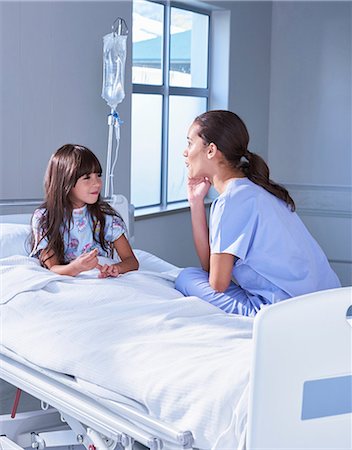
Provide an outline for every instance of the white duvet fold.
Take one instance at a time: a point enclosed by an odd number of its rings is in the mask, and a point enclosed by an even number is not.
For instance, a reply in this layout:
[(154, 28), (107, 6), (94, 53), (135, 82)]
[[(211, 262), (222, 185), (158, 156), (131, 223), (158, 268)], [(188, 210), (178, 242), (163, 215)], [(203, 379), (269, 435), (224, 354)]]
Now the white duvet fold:
[(242, 445), (245, 433), (247, 393), (251, 352), (251, 334), (253, 319), (227, 314), (195, 297), (183, 297), (172, 287), (172, 271), (160, 276), (152, 272), (133, 272), (115, 279), (97, 279), (94, 271), (78, 278), (56, 276), (27, 258), (14, 257), (1, 260), (1, 344), (17, 354), (42, 367), (72, 375), (105, 390), (133, 399), (152, 415), (182, 430), (191, 430), (196, 440), (196, 446), (202, 449), (237, 449)]

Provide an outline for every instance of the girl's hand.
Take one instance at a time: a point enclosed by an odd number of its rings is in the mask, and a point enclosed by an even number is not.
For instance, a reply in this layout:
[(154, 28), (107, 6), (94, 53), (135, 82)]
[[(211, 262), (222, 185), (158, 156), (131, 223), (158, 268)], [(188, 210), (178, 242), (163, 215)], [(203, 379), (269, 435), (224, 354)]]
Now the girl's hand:
[(207, 194), (210, 188), (211, 184), (208, 178), (202, 177), (198, 178), (189, 178), (188, 181), (188, 199), (190, 203), (194, 202), (201, 201), (203, 202), (205, 197)]
[(82, 254), (79, 256), (73, 261), (70, 264), (78, 276), (79, 273), (93, 269), (98, 266), (98, 249), (95, 249), (87, 253)]
[(99, 278), (116, 277), (120, 275), (119, 268), (120, 267), (116, 264), (108, 265), (106, 264), (102, 266), (103, 265), (98, 264), (98, 266), (97, 266), (100, 271)]

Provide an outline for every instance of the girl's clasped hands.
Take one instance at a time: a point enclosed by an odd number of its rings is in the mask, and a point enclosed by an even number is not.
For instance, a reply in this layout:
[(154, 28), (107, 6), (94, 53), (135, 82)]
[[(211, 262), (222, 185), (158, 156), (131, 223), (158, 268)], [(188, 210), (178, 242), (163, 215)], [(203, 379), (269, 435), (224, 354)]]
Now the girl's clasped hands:
[(96, 248), (88, 252), (82, 254), (70, 263), (74, 272), (78, 274), (82, 272), (91, 270), (95, 268), (99, 270), (99, 278), (116, 277), (121, 274), (117, 264), (100, 264), (98, 258), (98, 249)]
[(112, 264), (110, 265), (106, 264), (102, 265), (98, 264), (97, 267), (99, 270), (100, 271), (99, 278), (116, 277), (120, 275), (119, 268), (117, 264)]

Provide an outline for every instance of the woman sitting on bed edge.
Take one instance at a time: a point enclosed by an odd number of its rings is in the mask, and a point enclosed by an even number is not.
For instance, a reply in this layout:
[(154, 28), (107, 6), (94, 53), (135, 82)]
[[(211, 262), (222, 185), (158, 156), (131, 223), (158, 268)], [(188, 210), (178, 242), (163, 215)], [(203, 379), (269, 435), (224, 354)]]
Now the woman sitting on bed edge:
[[(195, 119), (188, 132), (188, 146), (183, 154), (188, 168), (188, 196), (191, 212), (194, 241), (202, 268), (188, 268), (183, 270), (176, 280), (176, 289), (188, 296), (197, 296), (229, 313), (254, 316), (262, 306), (315, 291), (341, 287), (323, 252), (295, 212), (295, 204), (286, 189), (269, 179), (269, 168), (260, 156), (248, 150), (249, 136), (246, 126), (240, 118), (231, 111), (207, 111)], [(204, 200), (212, 184), (220, 195), (211, 206), (208, 229)]]
[[(102, 182), (101, 178), (102, 170), (100, 163), (97, 158), (88, 148), (78, 145), (67, 144), (58, 149), (52, 156), (47, 167), (44, 184), (45, 194), (45, 202), (34, 212), (32, 220), (31, 256), (37, 256), (43, 266), (58, 274), (76, 276), (82, 272), (95, 268), (99, 269), (101, 278), (114, 277), (132, 270), (137, 270), (139, 265), (135, 256), (125, 235), (126, 227), (122, 219), (114, 209), (100, 197)], [(122, 262), (109, 265), (99, 265), (98, 256), (104, 256), (111, 257), (115, 249)]]

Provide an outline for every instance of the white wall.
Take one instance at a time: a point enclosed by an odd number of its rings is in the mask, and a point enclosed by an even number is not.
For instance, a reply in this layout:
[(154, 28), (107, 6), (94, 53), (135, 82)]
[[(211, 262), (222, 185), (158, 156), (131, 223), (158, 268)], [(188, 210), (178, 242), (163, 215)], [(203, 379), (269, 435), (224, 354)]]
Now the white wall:
[(351, 2), (274, 2), (273, 7), (272, 26), (270, 108), (268, 159), (273, 178), (287, 185), (297, 204), (299, 214), (326, 253), (344, 285), (352, 284), (352, 231), (351, 212), (352, 159), (351, 130), (352, 126), (351, 105), (352, 67)]

